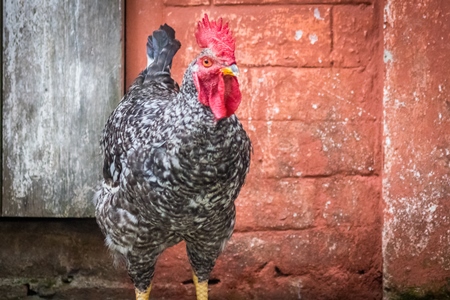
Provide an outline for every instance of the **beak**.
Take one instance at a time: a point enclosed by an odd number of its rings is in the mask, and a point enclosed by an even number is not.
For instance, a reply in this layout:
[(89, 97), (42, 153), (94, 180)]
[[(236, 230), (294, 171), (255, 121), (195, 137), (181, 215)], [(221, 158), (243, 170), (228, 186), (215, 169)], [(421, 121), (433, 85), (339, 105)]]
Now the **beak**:
[(235, 77), (239, 75), (239, 70), (236, 64), (230, 65), (232, 66), (222, 68), (221, 71), (225, 76), (235, 76)]

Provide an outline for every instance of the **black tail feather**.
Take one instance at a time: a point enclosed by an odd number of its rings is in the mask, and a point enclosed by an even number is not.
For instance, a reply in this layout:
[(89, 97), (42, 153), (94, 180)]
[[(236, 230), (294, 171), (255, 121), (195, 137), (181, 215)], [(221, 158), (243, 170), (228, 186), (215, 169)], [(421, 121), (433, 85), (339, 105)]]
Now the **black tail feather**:
[(147, 47), (147, 54), (150, 59), (154, 60), (156, 56), (160, 53), (161, 49), (168, 45), (170, 42), (175, 40), (175, 32), (173, 28), (166, 24), (161, 25), (159, 29), (153, 32), (153, 35), (148, 36)]
[[(175, 30), (165, 23), (159, 27), (159, 29), (154, 31), (151, 36), (148, 37), (147, 46), (148, 65), (146, 71), (145, 80), (156, 80), (159, 76), (170, 77), (170, 70), (172, 66), (172, 61), (174, 56), (181, 46), (181, 43), (175, 39)], [(164, 81), (168, 79), (163, 79)]]

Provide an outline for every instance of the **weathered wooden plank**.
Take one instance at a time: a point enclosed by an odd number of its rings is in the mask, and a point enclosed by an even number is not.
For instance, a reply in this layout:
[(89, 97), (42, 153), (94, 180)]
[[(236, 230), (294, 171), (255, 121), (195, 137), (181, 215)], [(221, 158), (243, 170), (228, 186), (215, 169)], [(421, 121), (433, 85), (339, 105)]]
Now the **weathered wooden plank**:
[(25, 1), (5, 0), (3, 4), (3, 114), (3, 171), (2, 216), (84, 217), (93, 215), (92, 195), (101, 173), (101, 157), (99, 151), (99, 138), (106, 119), (120, 99), (123, 90), (122, 61), (122, 0), (73, 0), (69, 1), (47, 0), (29, 0)]

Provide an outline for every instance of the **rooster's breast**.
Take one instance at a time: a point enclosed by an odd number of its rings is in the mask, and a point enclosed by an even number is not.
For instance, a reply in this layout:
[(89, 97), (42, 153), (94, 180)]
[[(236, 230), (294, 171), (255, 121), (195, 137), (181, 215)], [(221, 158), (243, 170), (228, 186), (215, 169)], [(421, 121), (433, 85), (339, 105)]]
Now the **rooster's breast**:
[(219, 124), (215, 127), (199, 126), (197, 128), (167, 127), (167, 136), (158, 141), (140, 148), (130, 155), (130, 171), (125, 182), (135, 182), (138, 190), (133, 191), (141, 203), (142, 211), (146, 211), (148, 219), (156, 218), (162, 223), (166, 222), (174, 226), (174, 220), (179, 220), (180, 227), (198, 220), (212, 218), (220, 218), (220, 214), (230, 214), (226, 212), (234, 211), (234, 201), (238, 194), (248, 172), (250, 155), (250, 142), (245, 132), (236, 118), (232, 117), (227, 123)]

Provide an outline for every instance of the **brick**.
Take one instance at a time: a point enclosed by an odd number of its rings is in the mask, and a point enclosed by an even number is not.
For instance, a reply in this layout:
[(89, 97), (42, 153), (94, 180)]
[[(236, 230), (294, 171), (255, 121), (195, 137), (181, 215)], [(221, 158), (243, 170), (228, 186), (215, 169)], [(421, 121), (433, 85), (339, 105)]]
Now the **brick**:
[(262, 230), (301, 229), (312, 227), (314, 223), (316, 211), (315, 212), (314, 201), (317, 191), (313, 180), (292, 178), (279, 180), (275, 180), (258, 178), (250, 174), (248, 179), (242, 190), (236, 203), (237, 214), (236, 229), (238, 231)]
[(308, 123), (328, 121), (373, 121), (379, 119), (381, 101), (377, 101), (374, 86), (375, 77), (372, 72), (355, 69), (301, 68), (287, 68), (268, 67), (264, 68), (244, 68), (239, 78), (243, 99), (237, 113), (241, 119), (262, 120), (296, 120)]
[(237, 216), (236, 231), (305, 229), (320, 226), (332, 227), (369, 226), (381, 227), (380, 205), (380, 187), (381, 183), (379, 177), (369, 177), (351, 176), (347, 177), (335, 176), (328, 178), (286, 178), (278, 180), (258, 178), (250, 173), (249, 177), (236, 202)]
[(168, 6), (190, 6), (209, 5), (211, 1), (207, 0), (164, 0), (164, 4)]
[[(271, 293), (285, 293), (284, 289), (280, 287), (295, 284), (298, 286), (288, 288), (288, 296), (281, 299), (298, 299), (298, 293), (296, 293), (297, 298), (293, 297), (291, 288), (295, 291), (302, 292), (310, 291), (312, 296), (308, 299), (346, 299), (335, 296), (353, 289), (357, 295), (366, 291), (380, 291), (381, 281), (372, 286), (374, 279), (379, 276), (381, 264), (376, 258), (381, 247), (380, 241), (373, 241), (373, 235), (380, 235), (380, 228), (366, 229), (362, 231), (338, 231), (321, 228), (317, 229), (298, 231), (235, 233), (219, 259), (213, 272), (213, 277), (220, 279), (222, 284), (227, 286), (227, 290), (236, 291), (244, 299), (258, 298), (258, 294), (264, 299), (278, 299), (274, 297), (263, 297), (263, 291)], [(329, 284), (328, 298), (319, 293)], [(358, 296), (354, 299), (376, 299)], [(338, 287), (337, 283), (343, 283), (342, 289)], [(299, 280), (302, 284), (299, 288)]]
[(253, 146), (258, 155), (257, 163), (253, 163), (256, 159), (252, 161), (251, 172), (262, 177), (280, 178), (287, 177), (295, 177), (321, 175), (327, 173), (328, 157), (322, 152), (322, 145), (320, 140), (312, 135), (314, 133), (308, 131), (308, 125), (300, 122), (291, 121), (287, 122), (283, 121), (278, 122), (249, 121), (247, 126)]
[[(232, 276), (237, 280), (243, 280), (262, 269), (266, 263), (271, 262), (286, 274), (297, 275), (303, 275), (312, 269), (317, 262), (321, 252), (313, 239), (311, 231), (268, 232), (235, 233), (225, 248), (226, 249), (217, 265), (217, 269), (215, 273), (222, 269), (228, 268)], [(320, 259), (325, 259), (328, 263), (332, 263), (332, 255), (323, 255)], [(311, 255), (311, 261), (305, 258)], [(320, 244), (325, 246), (325, 242)]]
[(332, 55), (335, 66), (342, 67), (348, 67), (367, 66), (369, 62), (379, 58), (375, 54), (376, 44), (378, 41), (378, 34), (374, 22), (374, 10), (373, 6), (367, 5), (360, 5), (358, 6), (337, 6), (333, 8), (333, 50)]
[(318, 215), (315, 226), (339, 227), (354, 227), (367, 226), (381, 228), (382, 221), (380, 204), (381, 194), (381, 179), (375, 176), (370, 177), (352, 176), (347, 177), (337, 176), (330, 178), (322, 178), (317, 180), (315, 199), (309, 199), (309, 201), (314, 201), (316, 210)]
[(379, 124), (372, 122), (362, 123), (340, 122), (330, 122), (307, 124), (296, 121), (249, 121), (246, 126), (251, 134), (254, 149), (258, 149), (258, 156), (257, 163), (251, 166), (256, 166), (256, 175), (273, 178), (321, 176), (340, 173), (349, 174), (369, 175), (379, 173), (380, 165)]
[(231, 30), (236, 38), (236, 58), (239, 65), (258, 66), (291, 66), (295, 67), (304, 66), (330, 66), (329, 56), (331, 49), (330, 16), (328, 6), (257, 6), (245, 7), (245, 15), (241, 7), (233, 6), (223, 6), (219, 7), (209, 7), (203, 10), (189, 7), (166, 7), (164, 11), (165, 21), (176, 29), (178, 39), (182, 42), (182, 47), (174, 61), (174, 77), (180, 81), (185, 68), (200, 52), (195, 40), (194, 33), (197, 21), (201, 19), (204, 13), (208, 13), (211, 19), (222, 17), (225, 21), (229, 21)]

